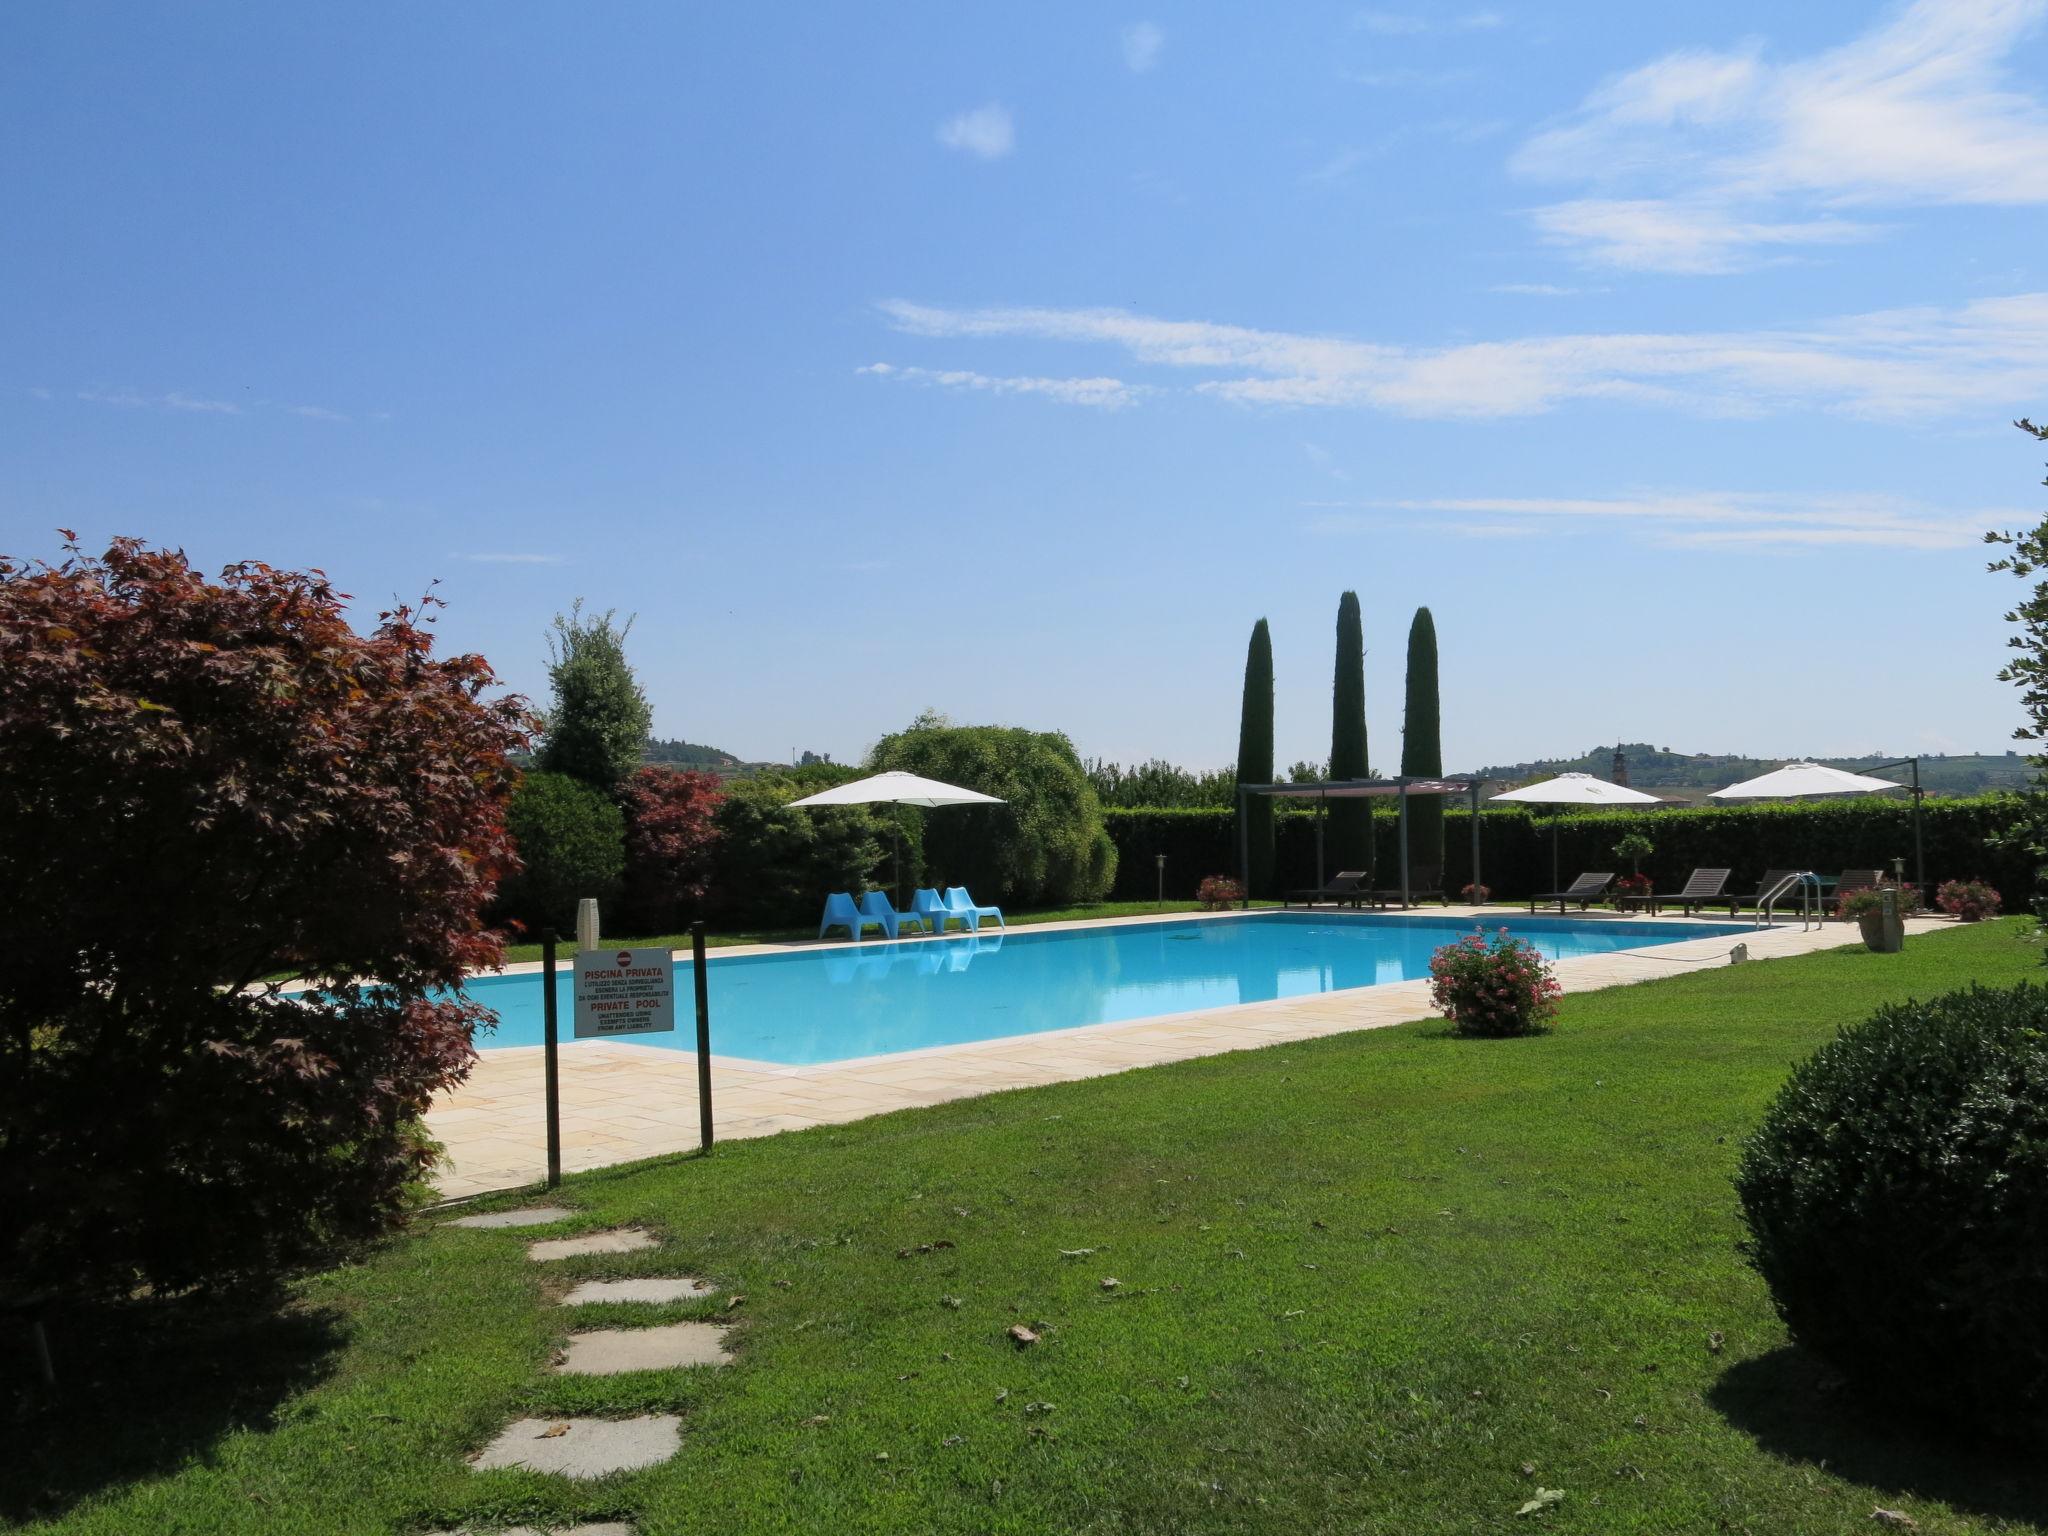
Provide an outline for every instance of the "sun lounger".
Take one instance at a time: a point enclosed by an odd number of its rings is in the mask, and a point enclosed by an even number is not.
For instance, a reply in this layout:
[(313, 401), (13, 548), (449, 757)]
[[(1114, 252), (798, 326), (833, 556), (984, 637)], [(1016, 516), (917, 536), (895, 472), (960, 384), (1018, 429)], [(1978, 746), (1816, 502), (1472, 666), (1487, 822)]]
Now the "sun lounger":
[[(1427, 896), (1434, 896), (1448, 902), (1442, 887), (1441, 872), (1439, 867), (1415, 865), (1410, 868), (1407, 897), (1412, 904)], [(1361, 893), (1363, 898), (1372, 901), (1375, 905), (1383, 907), (1402, 901), (1404, 891), (1396, 887)]]
[(915, 913), (898, 913), (885, 893), (880, 891), (869, 891), (862, 896), (858, 911), (863, 923), (881, 926), (889, 940), (897, 939), (901, 927), (914, 926), (921, 931), (928, 931), (926, 921)]
[(1614, 874), (1606, 872), (1583, 873), (1564, 891), (1532, 895), (1529, 899), (1529, 910), (1533, 913), (1538, 905), (1556, 901), (1561, 915), (1569, 903), (1577, 903), (1582, 911), (1588, 910), (1592, 902), (1601, 898), (1614, 879)]
[(982, 917), (992, 917), (999, 927), (1006, 927), (1000, 907), (976, 905), (965, 887), (950, 887), (945, 891), (945, 900), (949, 915), (965, 920), (970, 930), (978, 931)]
[(1687, 915), (1697, 915), (1703, 907), (1727, 904), (1731, 917), (1735, 913), (1739, 898), (1724, 889), (1733, 872), (1729, 869), (1698, 868), (1693, 871), (1682, 889), (1675, 893), (1654, 893), (1650, 899), (1652, 911), (1656, 911), (1665, 906), (1681, 907)]
[(1365, 871), (1340, 871), (1319, 888), (1294, 890), (1284, 894), (1283, 907), (1296, 899), (1303, 900), (1305, 905), (1312, 905), (1321, 900), (1355, 904), (1367, 894), (1364, 885), (1370, 874)]

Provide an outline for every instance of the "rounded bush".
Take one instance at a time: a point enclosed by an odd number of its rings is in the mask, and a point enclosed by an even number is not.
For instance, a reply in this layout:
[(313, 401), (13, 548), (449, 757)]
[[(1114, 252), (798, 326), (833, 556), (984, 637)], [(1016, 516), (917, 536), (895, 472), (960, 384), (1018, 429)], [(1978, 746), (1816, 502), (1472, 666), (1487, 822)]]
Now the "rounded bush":
[(618, 893), (625, 855), (625, 821), (619, 805), (607, 794), (565, 774), (538, 770), (527, 773), (514, 792), (505, 819), (518, 848), (521, 869), (501, 886), (500, 910), (535, 932), (546, 926), (572, 934), (580, 898), (595, 897), (607, 908)]
[(1745, 1148), (1736, 1183), (1752, 1236), (1748, 1253), (1796, 1340), (1881, 1397), (2001, 1435), (2035, 1436), (2048, 1428), (2048, 1126), (2048, 988), (2023, 983), (2007, 991), (1974, 987), (1921, 1002), (1895, 1004), (1846, 1029), (1794, 1072)]
[(1490, 942), (1478, 931), (1434, 951), (1430, 964), (1432, 1000), (1446, 1018), (1452, 1019), (1459, 1033), (1469, 1036), (1499, 1038), (1540, 1033), (1556, 1014), (1556, 1000), (1563, 991), (1543, 956), (1533, 945), (1515, 939), (1502, 927)]

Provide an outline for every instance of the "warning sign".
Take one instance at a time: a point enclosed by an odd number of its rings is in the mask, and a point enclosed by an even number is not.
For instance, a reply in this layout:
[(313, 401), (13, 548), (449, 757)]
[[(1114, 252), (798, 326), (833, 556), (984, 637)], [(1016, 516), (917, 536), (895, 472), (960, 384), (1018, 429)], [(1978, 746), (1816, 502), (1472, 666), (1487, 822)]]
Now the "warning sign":
[(578, 951), (574, 961), (574, 1037), (578, 1039), (674, 1030), (674, 967), (671, 952), (665, 948)]

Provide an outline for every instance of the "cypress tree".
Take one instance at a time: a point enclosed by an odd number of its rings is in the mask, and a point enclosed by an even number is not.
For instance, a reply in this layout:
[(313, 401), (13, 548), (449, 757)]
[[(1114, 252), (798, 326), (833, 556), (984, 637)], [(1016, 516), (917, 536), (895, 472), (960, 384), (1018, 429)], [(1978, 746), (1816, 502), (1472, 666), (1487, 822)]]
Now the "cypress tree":
[[(1365, 706), (1364, 651), (1361, 609), (1356, 593), (1348, 591), (1341, 595), (1336, 628), (1331, 749), (1328, 775), (1331, 779), (1364, 778), (1370, 774)], [(1371, 872), (1375, 863), (1371, 800), (1349, 799), (1330, 801), (1325, 846), (1327, 872), (1362, 869)]]
[[(1236, 784), (1265, 784), (1274, 782), (1274, 690), (1272, 653), (1267, 619), (1261, 618), (1254, 626), (1249, 642), (1244, 678)], [(1249, 894), (1263, 896), (1271, 893), (1275, 854), (1272, 800), (1265, 796), (1252, 796), (1243, 808), (1248, 852)]]
[[(1405, 776), (1439, 776), (1443, 774), (1437, 640), (1431, 611), (1424, 606), (1415, 612), (1408, 639), (1401, 773)], [(1444, 810), (1441, 796), (1415, 796), (1408, 804), (1408, 855), (1412, 869), (1429, 868), (1442, 873), (1444, 857)]]

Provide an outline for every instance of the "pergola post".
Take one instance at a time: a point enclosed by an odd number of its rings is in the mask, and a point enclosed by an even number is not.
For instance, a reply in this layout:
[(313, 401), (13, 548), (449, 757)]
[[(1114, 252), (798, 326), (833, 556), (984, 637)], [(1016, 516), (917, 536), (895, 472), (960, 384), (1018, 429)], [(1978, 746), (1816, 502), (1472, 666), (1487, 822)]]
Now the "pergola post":
[(1480, 795), (1482, 781), (1475, 779), (1470, 785), (1471, 809), (1471, 880), (1474, 904), (1482, 906), (1487, 904), (1481, 876)]
[(1318, 805), (1316, 825), (1316, 889), (1320, 891), (1326, 886), (1324, 844), (1324, 822), (1327, 798), (1327, 788), (1318, 796)]
[(1246, 786), (1239, 784), (1238, 791), (1237, 824), (1240, 865), (1241, 910), (1249, 910), (1249, 839), (1247, 822), (1248, 816), (1248, 791)]
[(1398, 823), (1402, 903), (1404, 911), (1410, 907), (1410, 878), (1408, 824), (1408, 786), (1405, 777), (1399, 783), (1399, 819)]

